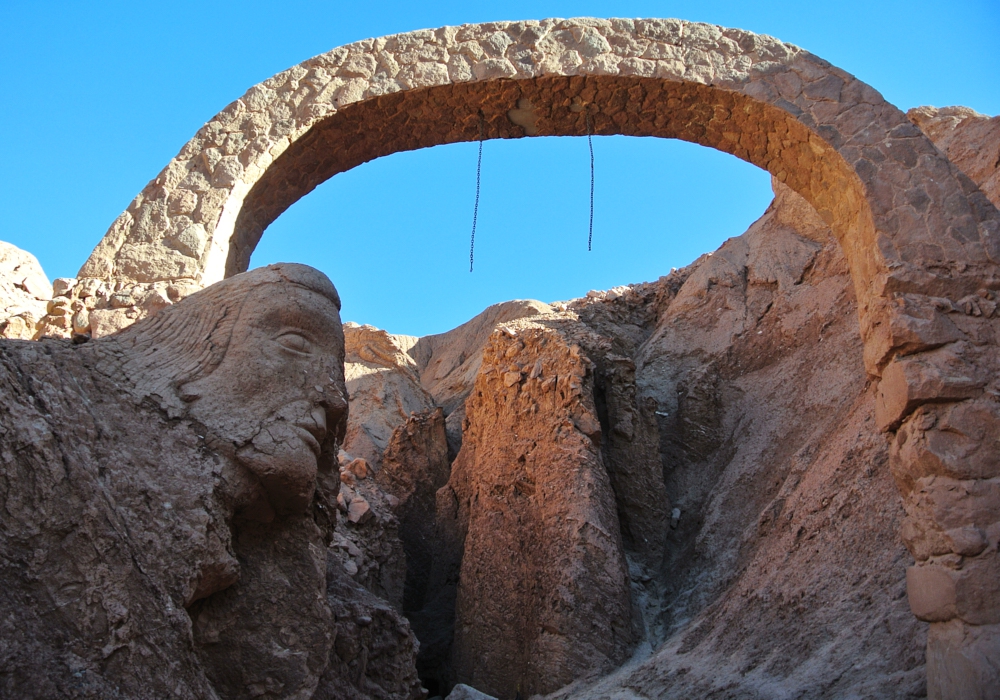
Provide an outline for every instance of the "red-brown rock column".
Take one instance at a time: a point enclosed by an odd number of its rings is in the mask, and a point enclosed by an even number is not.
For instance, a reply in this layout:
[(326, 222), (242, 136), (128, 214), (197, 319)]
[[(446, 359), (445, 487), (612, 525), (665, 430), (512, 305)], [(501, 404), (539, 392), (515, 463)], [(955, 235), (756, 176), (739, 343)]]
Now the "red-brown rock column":
[(593, 366), (572, 336), (585, 332), (576, 321), (556, 319), (532, 322), (524, 319), (494, 333), (484, 352), (482, 368), (469, 401), (463, 447), (454, 465), (450, 484), (457, 500), (459, 520), (468, 523), (456, 607), (456, 624), (452, 658), (456, 679), (503, 698), (549, 692), (590, 673), (609, 671), (625, 659), (634, 640), (627, 569), (611, 485), (600, 455), (600, 426), (594, 404)]

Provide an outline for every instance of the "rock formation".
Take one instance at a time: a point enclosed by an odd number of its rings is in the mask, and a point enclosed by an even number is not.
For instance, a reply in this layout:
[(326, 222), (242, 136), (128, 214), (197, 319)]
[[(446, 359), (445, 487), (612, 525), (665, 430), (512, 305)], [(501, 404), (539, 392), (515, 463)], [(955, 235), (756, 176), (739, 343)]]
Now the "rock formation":
[(53, 295), (53, 289), (37, 260), (33, 255), (10, 244), (0, 241), (0, 337), (16, 339), (34, 339), (40, 336), (42, 329), (41, 321), (49, 312), (49, 301)]
[(994, 203), (1000, 202), (1000, 118), (983, 115), (965, 107), (950, 107), (939, 109), (931, 107), (920, 107), (909, 110), (907, 116), (917, 126), (967, 175), (976, 183), (984, 194)]
[(491, 306), (469, 321), (448, 332), (415, 339), (408, 351), (418, 367), (421, 385), (431, 396), (435, 404), (443, 408), (446, 418), (450, 454), (454, 457), (461, 446), (462, 424), (465, 413), (465, 403), (481, 364), (482, 350), (491, 334), (499, 324), (520, 318), (549, 313), (553, 310), (546, 304), (531, 300), (513, 300)]
[(452, 658), (455, 677), (483, 691), (502, 697), (551, 692), (582, 676), (609, 671), (626, 659), (639, 633), (633, 627), (627, 563), (624, 554), (612, 486), (600, 454), (602, 430), (595, 402), (595, 372), (577, 337), (587, 331), (569, 319), (507, 324), (490, 339), (469, 401), (462, 449), (454, 464), (448, 491), (440, 500), (451, 499), (463, 541)]
[(346, 353), (345, 373), (354, 419), (350, 422), (344, 448), (352, 457), (364, 459), (377, 470), (394, 429), (415, 412), (427, 411), (435, 406), (434, 400), (421, 385), (416, 364), (407, 351), (418, 339), (405, 336), (393, 335), (370, 326), (345, 324)]
[[(267, 267), (226, 281), (113, 336), (79, 344), (64, 340), (8, 341), (2, 348), (4, 438), (0, 484), (2, 611), (0, 659), (4, 697), (420, 697), (413, 662), (416, 645), (403, 618), (345, 578), (328, 549), (339, 479), (330, 478), (347, 417), (338, 294), (323, 274), (299, 265)], [(369, 658), (376, 660), (380, 673), (365, 674)]]

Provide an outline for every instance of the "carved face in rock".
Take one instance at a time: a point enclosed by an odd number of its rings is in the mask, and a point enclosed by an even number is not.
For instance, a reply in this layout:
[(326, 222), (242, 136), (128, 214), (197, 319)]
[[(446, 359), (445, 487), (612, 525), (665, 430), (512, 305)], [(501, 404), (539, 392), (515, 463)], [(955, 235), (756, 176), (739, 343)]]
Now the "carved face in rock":
[(343, 355), (344, 342), (338, 307), (331, 299), (311, 289), (295, 285), (266, 285), (252, 290), (239, 310), (222, 363), (208, 375), (181, 387), (183, 400), (190, 401), (188, 415), (210, 428), (215, 434), (235, 445), (235, 457), (259, 479), (271, 507), (278, 513), (303, 512), (311, 501), (320, 460), (336, 459), (328, 438), (345, 421), (347, 405), (344, 396)]
[(244, 273), (215, 284), (119, 334), (116, 342), (125, 345), (130, 361), (123, 371), (132, 377), (140, 394), (158, 397), (170, 414), (192, 418), (206, 428), (210, 445), (245, 468), (225, 469), (223, 476), (234, 509), (249, 518), (268, 521), (276, 514), (304, 512), (312, 501), (318, 469), (331, 469), (336, 462), (336, 447), (346, 428), (347, 406), (343, 368), (344, 338), (339, 314), (340, 300), (328, 277), (304, 265), (280, 264)]

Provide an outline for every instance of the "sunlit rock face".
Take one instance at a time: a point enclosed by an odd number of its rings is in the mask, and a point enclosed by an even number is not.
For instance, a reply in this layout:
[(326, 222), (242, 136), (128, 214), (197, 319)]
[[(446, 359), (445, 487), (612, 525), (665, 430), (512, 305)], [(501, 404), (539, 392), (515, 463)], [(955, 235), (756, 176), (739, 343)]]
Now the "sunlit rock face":
[[(0, 337), (14, 339), (34, 339), (40, 336), (44, 325), (42, 321), (50, 312), (49, 301), (53, 296), (53, 288), (34, 255), (0, 240)], [(60, 309), (65, 317), (72, 314), (67, 305)], [(59, 319), (64, 322), (71, 321), (71, 318)]]

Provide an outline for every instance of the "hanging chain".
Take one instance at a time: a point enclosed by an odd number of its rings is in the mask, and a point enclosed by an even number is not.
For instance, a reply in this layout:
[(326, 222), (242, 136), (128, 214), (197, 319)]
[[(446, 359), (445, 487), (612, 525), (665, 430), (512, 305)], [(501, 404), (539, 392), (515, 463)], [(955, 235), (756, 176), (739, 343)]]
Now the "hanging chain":
[(594, 171), (594, 154), (592, 140), (589, 112), (585, 112), (585, 117), (590, 158), (590, 213), (588, 239), (588, 252), (592, 251), (593, 222), (594, 218), (594, 184), (595, 180)]
[(480, 112), (479, 131), (479, 142), (477, 166), (476, 177), (476, 189), (474, 211), (472, 226), (470, 248), (470, 273), (473, 271), (475, 235), (476, 231), (480, 196), (481, 174), (482, 154), (483, 150), (484, 130), (483, 117)]

